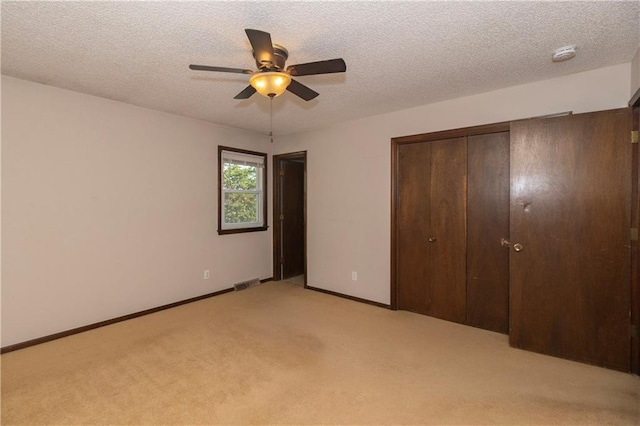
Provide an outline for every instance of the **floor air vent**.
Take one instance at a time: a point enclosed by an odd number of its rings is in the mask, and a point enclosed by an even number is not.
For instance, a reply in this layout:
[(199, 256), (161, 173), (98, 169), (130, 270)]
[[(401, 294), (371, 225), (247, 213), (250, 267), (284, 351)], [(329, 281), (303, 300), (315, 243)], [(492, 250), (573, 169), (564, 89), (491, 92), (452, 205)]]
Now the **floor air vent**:
[(236, 292), (242, 290), (259, 285), (261, 281), (257, 278), (241, 282), (234, 284), (234, 288)]

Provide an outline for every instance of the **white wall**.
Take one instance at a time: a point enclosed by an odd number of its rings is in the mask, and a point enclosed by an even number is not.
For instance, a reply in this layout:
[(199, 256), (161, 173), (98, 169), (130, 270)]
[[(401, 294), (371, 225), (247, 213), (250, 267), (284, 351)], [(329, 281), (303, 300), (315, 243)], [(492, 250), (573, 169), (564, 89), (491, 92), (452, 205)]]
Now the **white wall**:
[[(271, 231), (221, 236), (217, 234), (217, 144), (271, 153), (271, 147), (264, 136), (3, 76), (2, 85), (2, 346), (8, 345), (227, 288), (236, 282), (255, 277), (271, 277)], [(211, 280), (202, 280), (203, 269), (211, 269)]]
[[(625, 107), (629, 99), (630, 63), (620, 65), (452, 100), (344, 123), (327, 128), (278, 138), (275, 143), (275, 154), (306, 150), (308, 154), (308, 285), (383, 303), (390, 303), (390, 170), (391, 138), (396, 137), (512, 120), (568, 111), (576, 113)], [(351, 281), (351, 271), (358, 271), (358, 282)]]
[[(271, 153), (264, 136), (3, 76), (2, 81), (2, 346), (4, 346), (226, 288), (239, 280), (271, 277), (271, 232), (217, 236), (217, 144)], [(615, 66), (344, 123), (323, 129), (275, 138), (276, 153), (308, 151), (308, 285), (389, 304), (390, 238), (390, 138), (504, 121), (572, 110), (576, 113), (624, 107), (629, 99), (629, 81), (633, 81), (631, 63)], [(202, 280), (202, 270), (211, 269), (212, 279)], [(351, 271), (358, 271), (358, 282), (351, 281)]]
[(640, 47), (636, 52), (631, 62), (631, 86), (630, 99), (640, 88)]

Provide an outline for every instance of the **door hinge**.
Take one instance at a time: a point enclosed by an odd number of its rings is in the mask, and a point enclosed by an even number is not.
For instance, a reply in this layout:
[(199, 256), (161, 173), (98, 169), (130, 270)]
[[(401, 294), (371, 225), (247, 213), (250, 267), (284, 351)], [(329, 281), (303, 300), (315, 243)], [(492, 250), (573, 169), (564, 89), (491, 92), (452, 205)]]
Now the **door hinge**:
[(283, 169), (282, 168), (279, 172), (279, 176), (285, 176), (285, 170)]
[(637, 241), (639, 237), (639, 235), (638, 228), (631, 228), (631, 241)]
[(639, 132), (638, 130), (635, 130), (631, 131), (631, 143), (633, 144), (637, 144), (639, 139)]
[(281, 214), (280, 216), (280, 220), (283, 221), (284, 219), (284, 214)]
[(636, 338), (638, 337), (638, 330), (636, 325), (631, 325), (630, 332), (631, 337), (635, 339)]
[(284, 257), (281, 257), (279, 260), (281, 265), (284, 264)]

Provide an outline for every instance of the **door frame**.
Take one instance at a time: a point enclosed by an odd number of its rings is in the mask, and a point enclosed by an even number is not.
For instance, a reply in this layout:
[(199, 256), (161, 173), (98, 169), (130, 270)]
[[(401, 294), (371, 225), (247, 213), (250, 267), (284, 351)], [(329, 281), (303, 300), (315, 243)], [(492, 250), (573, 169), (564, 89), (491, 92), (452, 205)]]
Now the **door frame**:
[(398, 155), (400, 145), (416, 143), (421, 143), (445, 139), (449, 139), (510, 131), (510, 122), (503, 122), (499, 123), (428, 133), (394, 138), (391, 139), (391, 259), (390, 270), (391, 274), (390, 281), (390, 308), (397, 311), (397, 294), (398, 290), (397, 277), (397, 262), (398, 258), (397, 247), (398, 230), (397, 221), (398, 195), (399, 195), (398, 180), (399, 165), (398, 164)]
[[(631, 325), (632, 329), (631, 336), (631, 372), (640, 376), (640, 262), (640, 249), (638, 240), (631, 240), (632, 257), (631, 262)], [(631, 214), (632, 224), (632, 228), (640, 229), (640, 157), (638, 143), (632, 143), (632, 210)], [(629, 101), (629, 105), (632, 109), (632, 131), (640, 132), (640, 87)]]
[(282, 197), (282, 191), (279, 179), (282, 171), (281, 160), (302, 160), (304, 177), (303, 182), (303, 230), (304, 260), (304, 288), (307, 288), (307, 151), (296, 152), (273, 155), (273, 205), (272, 209), (273, 213), (273, 225), (272, 230), (273, 250), (272, 254), (273, 264), (273, 280), (278, 281), (282, 279), (282, 273), (279, 260), (282, 246), (281, 235), (282, 230), (279, 209)]

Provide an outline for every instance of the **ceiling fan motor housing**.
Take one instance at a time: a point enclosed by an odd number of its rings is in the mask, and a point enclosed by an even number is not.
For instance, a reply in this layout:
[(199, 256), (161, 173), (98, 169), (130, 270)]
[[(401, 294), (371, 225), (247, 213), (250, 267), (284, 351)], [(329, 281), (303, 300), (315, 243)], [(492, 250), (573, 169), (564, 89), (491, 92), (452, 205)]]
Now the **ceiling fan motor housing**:
[(253, 52), (254, 59), (256, 59), (256, 64), (259, 69), (268, 71), (273, 70), (284, 70), (286, 61), (288, 58), (288, 50), (284, 47), (277, 44), (273, 44), (273, 48), (274, 56), (275, 63), (261, 63), (256, 56), (255, 52)]

